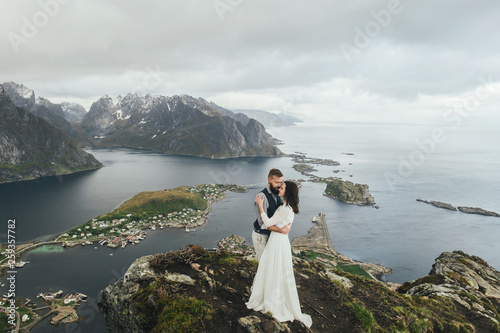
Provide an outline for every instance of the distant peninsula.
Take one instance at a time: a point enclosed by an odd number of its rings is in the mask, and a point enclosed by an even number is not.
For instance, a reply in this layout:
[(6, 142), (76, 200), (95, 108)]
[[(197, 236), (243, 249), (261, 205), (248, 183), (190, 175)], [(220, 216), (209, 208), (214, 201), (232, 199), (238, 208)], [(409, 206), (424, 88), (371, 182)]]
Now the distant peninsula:
[(96, 241), (103, 245), (111, 247), (125, 246), (130, 243), (135, 244), (147, 237), (142, 230), (147, 229), (155, 230), (167, 227), (185, 228), (187, 232), (192, 228), (205, 224), (213, 202), (221, 200), (226, 196), (226, 191), (247, 192), (246, 188), (238, 185), (230, 184), (203, 184), (205, 185), (186, 186), (158, 191), (141, 192), (125, 202), (112, 212), (97, 217), (80, 226), (72, 229), (58, 237), (56, 241), (62, 242), (64, 246), (89, 245)]

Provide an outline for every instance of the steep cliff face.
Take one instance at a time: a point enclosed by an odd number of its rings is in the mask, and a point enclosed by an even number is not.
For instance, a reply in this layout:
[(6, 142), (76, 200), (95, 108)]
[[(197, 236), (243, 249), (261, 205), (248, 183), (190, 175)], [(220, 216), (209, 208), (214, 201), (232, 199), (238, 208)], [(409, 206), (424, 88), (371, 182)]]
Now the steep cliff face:
[[(109, 332), (159, 332), (168, 329), (173, 332), (317, 332), (497, 332), (500, 328), (498, 324), (500, 307), (497, 296), (500, 274), (478, 258), (460, 254), (451, 256), (445, 253), (437, 259), (431, 275), (425, 279), (436, 281), (434, 275), (449, 275), (451, 285), (461, 284), (461, 290), (450, 291), (453, 287), (434, 284), (436, 293), (424, 293), (429, 297), (412, 296), (395, 291), (380, 282), (344, 272), (321, 264), (317, 261), (294, 257), (295, 278), (303, 312), (311, 315), (313, 324), (310, 330), (298, 321), (279, 323), (267, 314), (248, 310), (245, 304), (249, 297), (253, 278), (257, 268), (257, 263), (240, 255), (223, 252), (209, 252), (195, 245), (190, 245), (185, 249), (139, 258), (130, 267), (121, 279), (103, 290), (99, 307), (105, 318)], [(410, 289), (416, 290), (423, 283), (411, 284)]]
[(202, 156), (217, 158), (260, 155), (273, 156), (282, 154), (273, 144), (273, 140), (261, 124), (254, 120), (249, 120), (244, 124), (237, 120), (225, 115), (211, 103), (185, 95), (169, 97), (145, 95), (144, 97), (130, 94), (124, 97), (118, 97), (116, 104), (109, 96), (104, 96), (92, 105), (89, 111), (82, 120), (81, 127), (86, 134), (100, 141), (101, 146), (123, 146), (148, 149), (160, 152)]
[(15, 106), (1, 84), (0, 87), (0, 182), (9, 182), (46, 176), (69, 173), (103, 167), (93, 156), (78, 148), (66, 134), (43, 119), (25, 110)]

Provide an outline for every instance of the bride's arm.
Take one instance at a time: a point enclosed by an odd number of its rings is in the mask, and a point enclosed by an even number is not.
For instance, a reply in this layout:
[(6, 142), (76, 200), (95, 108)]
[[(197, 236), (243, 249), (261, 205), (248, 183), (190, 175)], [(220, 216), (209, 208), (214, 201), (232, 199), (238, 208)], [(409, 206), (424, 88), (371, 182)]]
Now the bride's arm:
[(261, 214), (262, 220), (265, 226), (269, 231), (269, 226), (273, 226), (285, 220), (288, 216), (290, 211), (284, 206), (280, 206), (275, 212), (271, 218), (268, 217), (266, 212), (262, 211), (261, 210)]
[(274, 225), (272, 226), (267, 227), (266, 229), (271, 231), (281, 233), (287, 235), (289, 232), (291, 228), (291, 223), (288, 224), (282, 228), (280, 228)]
[(261, 218), (263, 222), (262, 228), (266, 228), (268, 230), (284, 234), (288, 234), (291, 227), (291, 222), (282, 228), (277, 227), (276, 224), (282, 221), (288, 217), (289, 211), (285, 206), (281, 206), (277, 209), (272, 218), (269, 218), (263, 207), (263, 199), (261, 195), (257, 195), (255, 200), (261, 214)]

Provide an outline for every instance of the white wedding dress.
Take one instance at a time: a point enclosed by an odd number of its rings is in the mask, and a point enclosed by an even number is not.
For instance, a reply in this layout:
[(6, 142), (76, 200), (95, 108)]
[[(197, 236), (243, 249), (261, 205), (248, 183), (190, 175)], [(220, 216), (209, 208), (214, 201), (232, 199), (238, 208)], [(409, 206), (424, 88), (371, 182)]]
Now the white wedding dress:
[[(290, 242), (288, 236), (277, 232), (271, 232), (264, 251), (261, 258), (256, 275), (254, 278), (251, 295), (249, 300), (246, 304), (248, 308), (265, 313), (269, 312), (272, 316), (281, 322), (297, 320), (301, 321), (309, 328), (312, 324), (312, 320), (310, 316), (302, 313), (299, 300), (294, 276)], [(272, 217), (268, 218), (266, 214), (262, 212), (262, 219), (266, 227), (273, 225), (281, 228), (290, 223), (292, 223), (295, 215), (291, 207), (287, 205), (280, 205)]]

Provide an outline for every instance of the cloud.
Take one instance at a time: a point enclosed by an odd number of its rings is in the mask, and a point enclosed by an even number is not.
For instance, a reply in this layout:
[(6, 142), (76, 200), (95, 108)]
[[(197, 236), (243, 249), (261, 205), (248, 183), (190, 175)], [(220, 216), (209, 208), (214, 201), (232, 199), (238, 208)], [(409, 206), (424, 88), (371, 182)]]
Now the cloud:
[[(163, 95), (186, 94), (207, 98), (228, 108), (256, 108), (297, 113), (309, 119), (403, 121), (407, 119), (436, 119), (441, 111), (437, 105), (450, 98), (458, 98), (482, 86), (479, 77), (491, 77), (494, 85), (500, 76), (500, 37), (492, 30), (500, 13), (500, 2), (491, 0), (477, 2), (444, 0), (439, 2), (399, 0), (354, 1), (324, 0), (301, 1), (221, 0), (200, 2), (191, 0), (168, 2), (152, 1), (41, 0), (27, 3), (14, 1), (4, 3), (0, 18), (4, 38), (0, 38), (0, 82), (11, 81), (23, 83), (36, 91), (37, 95), (56, 100), (79, 100), (87, 107), (100, 96), (107, 94), (114, 97), (133, 91)], [(490, 107), (487, 101), (480, 108)]]

